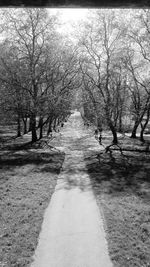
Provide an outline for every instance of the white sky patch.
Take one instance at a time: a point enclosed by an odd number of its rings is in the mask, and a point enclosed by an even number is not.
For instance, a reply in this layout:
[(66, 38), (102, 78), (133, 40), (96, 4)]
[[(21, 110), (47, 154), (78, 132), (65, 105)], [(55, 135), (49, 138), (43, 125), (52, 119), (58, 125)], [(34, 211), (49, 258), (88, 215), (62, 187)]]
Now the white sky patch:
[(85, 19), (87, 15), (88, 11), (88, 9), (80, 8), (49, 8), (48, 11), (53, 14), (57, 14), (58, 13), (62, 22), (67, 22), (72, 23), (70, 22), (75, 22)]
[(69, 33), (71, 33), (74, 29), (73, 25), (82, 21), (86, 20), (89, 9), (85, 8), (86, 9), (82, 8), (48, 8), (48, 10), (49, 14), (56, 15), (57, 15), (59, 19), (62, 24), (62, 25), (59, 29), (60, 32)]

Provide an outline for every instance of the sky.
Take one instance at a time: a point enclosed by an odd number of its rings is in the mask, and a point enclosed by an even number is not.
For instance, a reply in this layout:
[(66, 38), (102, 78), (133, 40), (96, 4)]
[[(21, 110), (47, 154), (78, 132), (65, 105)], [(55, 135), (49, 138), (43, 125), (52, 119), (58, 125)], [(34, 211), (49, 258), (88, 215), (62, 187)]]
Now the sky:
[[(97, 9), (79, 8), (48, 8), (48, 10), (49, 14), (56, 15), (58, 15), (60, 22), (64, 25), (59, 28), (60, 33), (61, 32), (67, 33), (69, 34), (73, 32), (74, 31), (74, 27), (72, 25), (80, 22), (81, 21), (85, 21), (87, 18), (90, 12), (90, 10), (95, 10)], [(139, 10), (133, 9), (115, 9), (116, 15), (117, 13), (121, 20), (125, 17), (127, 21), (134, 15), (132, 14), (136, 12)], [(105, 8), (104, 10), (106, 10)]]
[(73, 27), (72, 25), (81, 21), (86, 20), (87, 14), (88, 14), (88, 10), (87, 8), (83, 9), (85, 8), (49, 8), (48, 11), (50, 14), (54, 15), (58, 14), (59, 18), (59, 19), (63, 25), (59, 30), (62, 32), (64, 31), (65, 33), (67, 32), (69, 33), (73, 31)]
[(63, 23), (64, 22), (69, 22), (69, 23), (78, 21), (82, 19), (85, 19), (88, 12), (88, 9), (87, 8), (83, 9), (85, 8), (49, 8), (50, 13), (57, 14), (59, 12), (60, 15), (59, 15)]

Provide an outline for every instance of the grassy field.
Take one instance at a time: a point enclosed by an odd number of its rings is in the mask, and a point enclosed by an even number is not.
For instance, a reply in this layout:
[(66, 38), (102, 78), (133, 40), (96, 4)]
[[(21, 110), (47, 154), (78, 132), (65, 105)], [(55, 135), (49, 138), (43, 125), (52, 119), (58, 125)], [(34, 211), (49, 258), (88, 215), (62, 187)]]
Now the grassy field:
[[(150, 153), (127, 152), (123, 152), (124, 156), (118, 151), (113, 151), (111, 155), (102, 151), (97, 158), (97, 152), (93, 150), (86, 158), (87, 167), (91, 180), (93, 188), (97, 201), (99, 207), (104, 219), (104, 223), (106, 230), (110, 255), (115, 267), (146, 267), (150, 266), (150, 163)], [(143, 145), (137, 140), (133, 140), (127, 137), (120, 139), (121, 146), (125, 148), (144, 150)], [(106, 135), (103, 140), (103, 144), (107, 145), (110, 144), (110, 137)]]
[(60, 171), (65, 155), (56, 150), (52, 150), (48, 147), (33, 146), (31, 145), (24, 146), (23, 141), (9, 141), (8, 137), (6, 144), (2, 135), (2, 144), (0, 152), (0, 267), (22, 267), (29, 266), (31, 259), (37, 245), (39, 233), (41, 228), (44, 212), (49, 202), (54, 191), (59, 171)]
[[(136, 149), (139, 151), (145, 150), (145, 146), (140, 141), (120, 136), (119, 140), (120, 146), (131, 151), (124, 151), (122, 156), (118, 150), (111, 153), (104, 153), (104, 148), (96, 143), (96, 150), (92, 141), (93, 133), (91, 136), (85, 144), (85, 159), (88, 171), (99, 208), (103, 216), (105, 229), (107, 234), (108, 243), (110, 255), (115, 267), (150, 267), (150, 163), (150, 153), (132, 151)], [(11, 128), (7, 129), (7, 135), (4, 128), (0, 130), (0, 267), (25, 267), (29, 266), (37, 244), (43, 218), (44, 212), (53, 194), (57, 179), (59, 173), (64, 159), (64, 154), (48, 145), (45, 145), (44, 141), (33, 145), (29, 143), (30, 137), (13, 139), (14, 133)], [(111, 137), (108, 133), (104, 133), (102, 142), (105, 146), (111, 143)], [(59, 135), (52, 143), (54, 145), (58, 143)], [(89, 138), (88, 131), (86, 136)], [(83, 145), (81, 138), (81, 146)]]

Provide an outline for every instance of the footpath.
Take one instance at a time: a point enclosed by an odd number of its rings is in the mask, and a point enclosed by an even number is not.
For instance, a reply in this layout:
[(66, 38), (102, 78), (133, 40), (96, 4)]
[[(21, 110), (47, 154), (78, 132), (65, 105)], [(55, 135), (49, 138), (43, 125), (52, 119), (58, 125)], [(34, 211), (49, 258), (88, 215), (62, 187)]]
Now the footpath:
[(92, 189), (89, 176), (87, 172), (84, 157), (84, 152), (89, 138), (95, 138), (93, 137), (88, 137), (79, 112), (75, 112), (69, 119), (61, 131), (60, 144), (55, 144), (56, 148), (65, 152), (65, 159), (62, 170), (59, 175), (57, 185), (48, 207), (46, 210), (40, 235), (38, 244), (31, 267), (113, 267), (111, 260), (110, 262), (105, 234), (102, 217), (99, 211)]

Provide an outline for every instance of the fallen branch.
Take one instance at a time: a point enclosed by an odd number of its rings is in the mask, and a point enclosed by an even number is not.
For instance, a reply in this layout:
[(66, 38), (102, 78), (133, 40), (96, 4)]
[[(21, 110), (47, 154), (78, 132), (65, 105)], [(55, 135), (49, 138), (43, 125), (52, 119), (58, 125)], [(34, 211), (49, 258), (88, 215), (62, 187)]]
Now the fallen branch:
[[(148, 149), (146, 148), (145, 150), (137, 149), (131, 149), (125, 148), (121, 148), (122, 152), (124, 151), (131, 152), (144, 153), (150, 153), (149, 147)], [(120, 149), (114, 148), (112, 150), (118, 151)]]
[[(110, 154), (112, 154), (112, 150), (116, 150), (118, 151), (119, 150), (122, 156), (126, 156), (123, 154), (123, 149), (121, 148), (122, 147), (117, 144), (113, 144), (112, 142), (112, 144), (106, 147), (105, 149), (105, 153), (110, 152)], [(117, 146), (119, 148), (117, 149), (118, 148), (114, 148), (111, 150), (110, 148), (114, 146)]]

